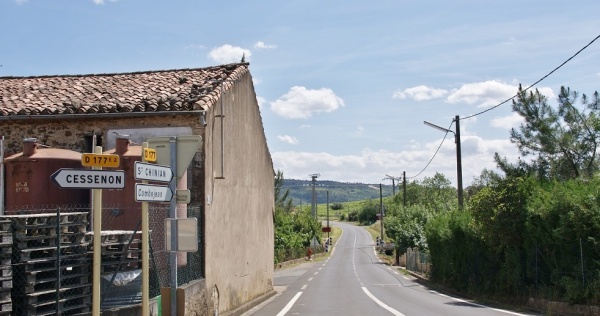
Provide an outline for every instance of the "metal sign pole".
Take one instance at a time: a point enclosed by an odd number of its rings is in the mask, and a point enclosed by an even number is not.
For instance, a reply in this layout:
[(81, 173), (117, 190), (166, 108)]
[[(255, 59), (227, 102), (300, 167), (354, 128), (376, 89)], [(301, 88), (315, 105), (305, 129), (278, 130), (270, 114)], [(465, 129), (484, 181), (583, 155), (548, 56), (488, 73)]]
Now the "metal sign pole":
[[(100, 292), (101, 246), (101, 227), (102, 221), (101, 217), (102, 209), (102, 189), (92, 189), (93, 199), (93, 229), (94, 233), (93, 238), (93, 286), (92, 315), (96, 316), (100, 316)], [(95, 153), (100, 154), (102, 153), (102, 146), (95, 146)], [(103, 167), (93, 167), (94, 170), (101, 170)]]
[[(170, 202), (170, 217), (173, 222), (171, 224), (171, 250), (170, 254), (171, 270), (171, 316), (177, 316), (177, 299), (176, 295), (178, 274), (177, 273), (178, 266), (177, 259), (177, 248), (178, 250), (177, 240), (178, 234), (176, 221), (177, 215), (177, 204), (176, 198), (172, 198)], [(177, 174), (177, 137), (172, 136), (169, 141), (170, 143), (170, 163), (174, 176), (169, 183), (169, 188), (174, 192), (176, 192), (177, 183), (178, 179)]]
[[(150, 315), (149, 310), (149, 212), (148, 214), (149, 208), (148, 202), (142, 202), (141, 206), (142, 228), (142, 315)], [(142, 146), (143, 150), (148, 148), (148, 143), (143, 141)], [(142, 155), (142, 161), (145, 163), (146, 159), (145, 155)], [(146, 183), (149, 181), (142, 181), (142, 183)]]

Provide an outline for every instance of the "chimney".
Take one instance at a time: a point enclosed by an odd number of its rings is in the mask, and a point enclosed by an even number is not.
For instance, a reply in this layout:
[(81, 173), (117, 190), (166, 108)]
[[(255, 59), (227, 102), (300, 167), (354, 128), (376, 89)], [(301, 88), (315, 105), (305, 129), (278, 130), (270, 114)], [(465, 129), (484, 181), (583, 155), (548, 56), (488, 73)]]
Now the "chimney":
[(115, 153), (119, 155), (123, 155), (124, 154), (128, 151), (130, 142), (129, 138), (123, 137), (118, 137), (117, 136), (116, 141)]
[(38, 139), (36, 138), (25, 138), (23, 141), (23, 156), (27, 157), (31, 156), (37, 152), (38, 142), (37, 144)]

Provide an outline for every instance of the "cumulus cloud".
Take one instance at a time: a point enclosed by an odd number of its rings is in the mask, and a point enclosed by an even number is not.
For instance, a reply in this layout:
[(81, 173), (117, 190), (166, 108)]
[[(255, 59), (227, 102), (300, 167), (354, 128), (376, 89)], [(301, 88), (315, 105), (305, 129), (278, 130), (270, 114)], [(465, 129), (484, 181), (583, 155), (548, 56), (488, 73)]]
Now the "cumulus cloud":
[(281, 141), (286, 142), (286, 143), (294, 145), (299, 143), (299, 142), (295, 137), (287, 135), (278, 135), (277, 138)]
[(239, 47), (226, 44), (219, 47), (214, 47), (208, 54), (208, 58), (218, 63), (236, 63), (241, 61), (243, 56), (247, 62), (249, 61), (251, 56), (251, 51), (240, 47)]
[(95, 4), (99, 5), (103, 5), (107, 2), (115, 2), (119, 0), (92, 0)]
[(502, 117), (495, 118), (490, 121), (490, 126), (504, 129), (509, 130), (512, 128), (517, 127), (522, 123), (524, 122), (524, 120), (522, 116), (517, 113), (512, 113), (511, 115)]
[(255, 49), (274, 49), (278, 46), (274, 45), (268, 45), (266, 44), (262, 41), (258, 41), (254, 46)]
[(465, 84), (458, 89), (454, 91), (448, 96), (447, 101), (450, 103), (460, 103), (475, 104), (479, 107), (490, 107), (498, 104), (510, 98), (516, 94), (518, 90), (518, 86), (504, 83), (494, 80), (489, 80), (489, 81)]
[(262, 108), (263, 104), (266, 102), (265, 98), (261, 97), (262, 96), (257, 96), (257, 101), (259, 108)]
[(420, 85), (414, 87), (405, 89), (401, 91), (399, 90), (395, 91), (392, 97), (395, 99), (405, 99), (409, 98), (418, 101), (424, 101), (444, 97), (449, 91), (442, 89), (437, 89), (424, 85)]
[[(410, 180), (421, 180), (425, 177), (432, 177), (436, 172), (443, 173), (456, 187), (456, 147), (452, 139), (447, 138), (444, 142), (441, 149), (424, 171), (425, 163), (430, 160), (440, 144), (440, 139), (413, 147), (405, 151), (393, 152), (382, 150), (375, 151), (367, 148), (355, 154), (343, 155), (335, 155), (323, 152), (318, 153), (289, 151), (283, 152), (276, 152), (272, 153), (275, 169), (283, 171), (285, 177), (291, 179), (306, 179), (311, 173), (320, 173), (323, 179), (346, 182), (379, 183), (384, 175), (401, 176), (403, 171)], [(483, 139), (477, 136), (471, 135), (463, 137), (462, 155), (463, 181), (465, 187), (469, 185), (474, 177), (479, 176), (484, 168), (491, 170), (498, 170), (493, 158), (496, 152), (511, 162), (516, 162), (518, 158), (518, 149), (507, 139)]]
[(310, 118), (314, 113), (335, 111), (339, 108), (344, 106), (344, 101), (334, 93), (331, 89), (323, 88), (315, 90), (306, 88), (301, 86), (294, 86), (285, 94), (278, 99), (271, 103), (271, 110), (275, 112), (279, 116), (290, 119), (303, 119)]

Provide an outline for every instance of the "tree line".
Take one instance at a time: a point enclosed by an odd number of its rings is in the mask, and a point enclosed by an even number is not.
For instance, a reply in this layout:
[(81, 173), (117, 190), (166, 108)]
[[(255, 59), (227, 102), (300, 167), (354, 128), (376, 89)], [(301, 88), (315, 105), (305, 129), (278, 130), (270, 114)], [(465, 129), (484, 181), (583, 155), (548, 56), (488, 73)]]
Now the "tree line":
[(523, 118), (523, 123), (516, 129), (511, 130), (510, 139), (518, 148), (523, 158), (513, 164), (496, 153), (495, 160), (501, 172), (484, 171), (467, 190), (465, 208), (461, 210), (456, 204), (456, 191), (442, 175), (411, 183), (406, 206), (402, 205), (398, 196), (388, 201), (389, 215), (384, 221), (387, 234), (395, 243), (398, 251), (402, 252), (407, 248), (416, 248), (429, 253), (432, 266), (431, 278), (435, 281), (470, 294), (523, 299), (534, 297), (577, 304), (600, 305), (600, 184), (597, 140), (600, 135), (599, 99), (597, 91), (589, 98), (562, 86), (557, 106), (553, 108), (539, 91), (527, 92), (520, 87), (516, 99), (512, 101), (513, 110)]

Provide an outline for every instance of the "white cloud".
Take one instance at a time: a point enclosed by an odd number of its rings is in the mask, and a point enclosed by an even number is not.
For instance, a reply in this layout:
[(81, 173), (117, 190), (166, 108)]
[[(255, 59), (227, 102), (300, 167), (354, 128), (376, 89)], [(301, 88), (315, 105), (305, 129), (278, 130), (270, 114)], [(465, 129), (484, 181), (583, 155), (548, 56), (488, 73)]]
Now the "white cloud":
[(477, 104), (478, 107), (490, 107), (498, 104), (510, 98), (516, 94), (518, 90), (518, 86), (504, 83), (494, 80), (489, 80), (489, 81), (465, 84), (458, 89), (454, 91), (448, 96), (447, 101), (450, 103), (458, 103)]
[(357, 125), (356, 132), (355, 131), (356, 135), (360, 135), (359, 136), (364, 134), (365, 130), (365, 128), (363, 126), (359, 125), (358, 127)]
[(271, 109), (279, 116), (290, 119), (305, 119), (311, 117), (314, 113), (335, 111), (339, 108), (344, 106), (344, 101), (334, 93), (331, 89), (323, 88), (316, 90), (308, 89), (301, 86), (294, 86), (285, 94), (275, 101), (271, 103)]
[(449, 92), (443, 89), (436, 89), (424, 85), (420, 85), (414, 87), (403, 90), (402, 91), (398, 90), (394, 92), (392, 97), (395, 99), (405, 99), (409, 98), (418, 101), (424, 101), (443, 97), (445, 95)]
[(28, 0), (15, 0), (16, 3), (20, 5), (28, 2)]
[[(421, 180), (425, 177), (432, 177), (436, 172), (443, 173), (456, 187), (456, 147), (451, 137), (445, 140), (442, 147), (429, 166), (421, 173), (426, 164), (430, 160), (440, 144), (440, 139), (399, 152), (391, 152), (384, 150), (374, 151), (367, 148), (356, 154), (344, 155), (334, 155), (329, 153), (293, 152), (294, 151), (272, 153), (275, 169), (283, 171), (285, 179), (309, 179), (308, 175), (314, 173), (320, 173), (323, 180), (331, 180), (345, 182), (380, 183), (385, 174), (401, 176), (404, 171), (409, 181)], [(484, 168), (491, 170), (497, 170), (493, 157), (497, 151), (501, 157), (505, 157), (511, 162), (516, 162), (518, 155), (518, 149), (507, 139), (483, 139), (477, 136), (464, 136), (462, 140), (462, 168), (464, 188), (470, 185), (474, 177), (479, 176)]]
[(507, 116), (495, 118), (490, 121), (490, 126), (504, 129), (509, 130), (514, 127), (518, 127), (520, 123), (524, 122), (524, 120), (520, 114), (516, 113), (512, 113), (512, 114)]
[(277, 138), (281, 141), (285, 142), (289, 144), (295, 145), (299, 143), (299, 142), (295, 137), (287, 135), (278, 135)]
[(273, 49), (277, 47), (276, 45), (268, 45), (266, 44), (262, 41), (258, 41), (254, 46), (255, 49)]
[(266, 99), (260, 96), (257, 96), (257, 101), (259, 108), (262, 108), (263, 105), (266, 101)]
[(219, 47), (215, 47), (208, 53), (208, 57), (212, 60), (219, 63), (237, 63), (241, 61), (243, 56), (247, 62), (249, 61), (251, 56), (251, 51), (243, 48), (226, 44)]
[(95, 4), (100, 5), (104, 5), (107, 1), (110, 2), (115, 2), (119, 0), (92, 0)]

